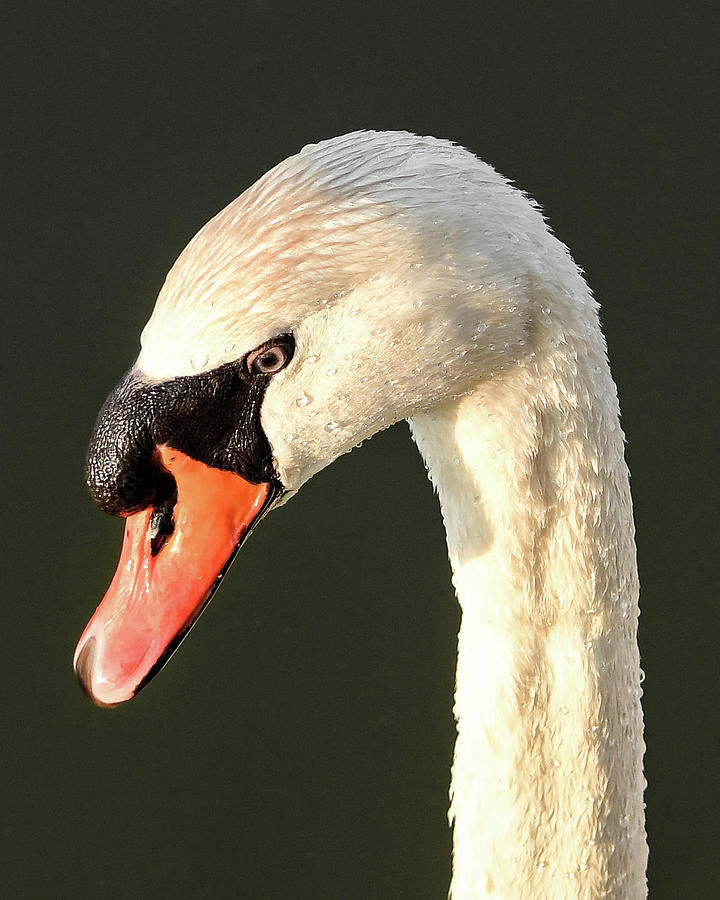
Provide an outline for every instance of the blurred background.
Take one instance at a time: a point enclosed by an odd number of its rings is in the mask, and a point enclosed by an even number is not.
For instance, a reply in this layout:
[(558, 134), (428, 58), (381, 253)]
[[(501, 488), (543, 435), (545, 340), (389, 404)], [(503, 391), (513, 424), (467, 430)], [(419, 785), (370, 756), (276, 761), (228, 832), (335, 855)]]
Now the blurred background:
[(11, 3), (2, 9), (3, 194), (4, 467), (3, 746), (3, 894), (15, 897), (443, 898), (449, 881), (451, 843), (445, 814), (454, 729), (451, 711), (458, 618), (437, 506), (405, 424), (389, 430), (326, 470), (256, 532), (192, 635), (158, 678), (133, 702), (111, 712), (92, 707), (79, 692), (69, 667), (75, 643), (115, 569), (122, 525), (94, 509), (83, 484), (84, 453), (97, 409), (137, 353), (139, 334), (169, 267), (196, 229), (271, 166), (309, 142), (363, 127), (410, 130), (454, 139), (480, 155), (537, 199), (585, 272), (599, 300), (622, 405), (636, 511), (642, 592), (641, 645), (645, 684), (651, 896), (658, 898), (718, 896), (718, 798), (717, 451), (718, 436), (717, 185), (718, 55), (711, 3), (547, 4), (313, 3), (254, 0), (237, 3)]

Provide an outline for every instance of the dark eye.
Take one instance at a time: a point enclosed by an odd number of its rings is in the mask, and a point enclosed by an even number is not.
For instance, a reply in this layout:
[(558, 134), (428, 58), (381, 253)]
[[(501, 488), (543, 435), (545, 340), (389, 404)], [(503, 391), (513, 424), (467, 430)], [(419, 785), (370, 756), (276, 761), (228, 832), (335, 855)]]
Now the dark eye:
[(247, 356), (246, 363), (249, 372), (253, 374), (273, 375), (282, 370), (292, 359), (294, 348), (294, 342), (291, 335), (282, 335), (258, 347)]

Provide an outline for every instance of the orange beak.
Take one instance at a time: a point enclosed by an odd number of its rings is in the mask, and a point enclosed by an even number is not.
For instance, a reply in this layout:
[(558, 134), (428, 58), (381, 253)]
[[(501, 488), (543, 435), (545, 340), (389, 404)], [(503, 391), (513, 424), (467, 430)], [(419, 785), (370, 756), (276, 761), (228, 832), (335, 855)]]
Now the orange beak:
[(168, 660), (210, 599), (240, 544), (270, 505), (275, 495), (273, 484), (251, 484), (235, 473), (212, 468), (166, 445), (158, 449), (159, 461), (175, 480), (178, 495), (172, 513), (172, 533), (156, 535), (152, 507), (127, 516), (121, 555), (116, 572), (107, 592), (80, 639), (73, 663), (81, 685), (92, 701), (101, 706), (113, 706), (134, 696)]

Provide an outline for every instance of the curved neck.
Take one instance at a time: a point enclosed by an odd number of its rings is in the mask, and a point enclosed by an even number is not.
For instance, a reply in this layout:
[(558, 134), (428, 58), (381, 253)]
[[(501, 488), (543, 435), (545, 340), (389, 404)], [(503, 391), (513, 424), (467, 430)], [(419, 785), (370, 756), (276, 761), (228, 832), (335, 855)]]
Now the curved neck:
[(485, 897), (612, 898), (627, 900), (645, 896), (646, 849), (643, 808), (641, 677), (636, 639), (638, 589), (631, 504), (615, 391), (597, 324), (583, 346), (565, 345), (488, 381), (466, 397), (414, 417), (409, 425), (440, 497), (456, 591), (462, 609), (455, 704), (458, 732), (452, 776), (450, 819), (454, 824), (454, 870), (451, 893), (454, 900)]

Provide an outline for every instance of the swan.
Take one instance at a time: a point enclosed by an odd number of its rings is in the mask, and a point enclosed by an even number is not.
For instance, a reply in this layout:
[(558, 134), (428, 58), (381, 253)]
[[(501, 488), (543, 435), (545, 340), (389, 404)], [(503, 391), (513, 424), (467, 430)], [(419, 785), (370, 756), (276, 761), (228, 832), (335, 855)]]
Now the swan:
[(291, 498), (315, 473), (381, 429), (406, 418), (439, 498), (461, 618), (454, 711), (457, 724), (448, 816), (453, 828), (452, 898), (635, 898), (645, 896), (647, 852), (643, 805), (641, 674), (636, 637), (638, 594), (632, 509), (617, 398), (593, 296), (567, 248), (552, 234), (536, 204), (473, 154), (450, 142), (406, 133), (358, 132), (311, 145), (271, 170), (202, 228), (172, 266), (142, 336), (140, 354), (99, 413), (88, 455), (87, 484), (100, 508), (127, 519), (118, 572), (78, 643), (74, 663), (83, 690), (100, 706), (113, 706), (137, 694), (173, 652), (211, 596), (237, 549), (266, 512)]

